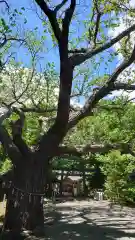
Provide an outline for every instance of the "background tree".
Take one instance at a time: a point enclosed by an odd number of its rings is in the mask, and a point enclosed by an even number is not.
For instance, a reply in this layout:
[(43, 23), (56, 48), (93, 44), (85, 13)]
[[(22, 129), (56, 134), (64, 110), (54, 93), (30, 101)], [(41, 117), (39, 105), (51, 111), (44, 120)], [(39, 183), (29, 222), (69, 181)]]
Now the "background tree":
[(133, 203), (135, 199), (134, 182), (130, 181), (129, 182), (129, 177), (130, 173), (134, 170), (134, 159), (130, 156), (132, 155), (121, 155), (118, 151), (114, 151), (103, 157), (99, 156), (100, 161), (102, 161), (102, 168), (101, 168), (103, 172), (106, 177), (105, 186), (105, 193), (106, 197), (112, 201), (112, 202), (124, 204), (122, 203)]
[[(134, 116), (135, 112), (134, 103), (127, 102), (127, 98), (120, 98), (118, 97), (114, 100), (104, 100), (96, 112), (92, 117), (81, 121), (78, 125), (76, 131), (74, 131), (74, 134), (70, 135), (68, 139), (73, 145), (78, 145), (78, 150), (80, 144), (86, 144), (89, 146), (96, 142), (94, 150), (94, 157), (89, 156), (90, 160), (89, 164), (90, 164), (89, 168), (94, 166), (95, 170), (95, 174), (92, 174), (91, 178), (89, 179), (90, 187), (95, 189), (100, 188), (104, 186), (105, 192), (106, 197), (111, 200), (117, 202), (121, 203), (134, 202), (135, 198), (133, 184), (134, 186), (134, 179), (130, 179), (130, 175), (134, 172), (134, 130)], [(107, 154), (109, 145), (117, 148), (120, 142), (124, 144), (130, 145), (131, 152), (129, 152), (129, 149), (121, 149), (121, 151), (111, 149)], [(104, 144), (105, 148), (99, 148)], [(102, 176), (100, 172), (102, 170), (104, 177)], [(96, 165), (99, 168), (96, 171)], [(98, 153), (102, 150), (101, 154)], [(101, 126), (101, 121), (102, 123), (102, 129)], [(77, 148), (76, 153), (77, 155)]]

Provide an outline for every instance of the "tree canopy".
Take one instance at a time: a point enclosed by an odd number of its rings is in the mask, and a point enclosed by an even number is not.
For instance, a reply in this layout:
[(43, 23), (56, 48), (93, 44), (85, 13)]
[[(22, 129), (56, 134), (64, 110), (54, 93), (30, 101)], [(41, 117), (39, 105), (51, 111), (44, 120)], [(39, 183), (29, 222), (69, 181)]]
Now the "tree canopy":
[[(77, 4), (75, 0), (70, 3), (63, 1), (56, 6), (51, 2), (39, 1), (31, 2), (30, 10), (25, 2), (23, 7), (21, 4), (17, 7), (13, 4), (8, 5), (6, 1), (0, 3), (4, 9), (7, 10), (6, 15), (2, 14), (1, 21), (1, 62), (3, 66), (1, 73), (1, 106), (5, 106), (8, 108), (16, 107), (25, 113), (37, 113), (49, 117), (51, 129), (48, 129), (41, 141), (49, 134), (55, 134), (59, 135), (59, 142), (65, 135), (67, 131), (73, 128), (81, 120), (96, 113), (96, 108), (102, 106), (102, 99), (109, 94), (117, 90), (134, 90), (134, 48), (133, 43), (135, 26), (134, 25), (134, 12), (133, 3), (126, 1), (120, 1), (119, 4), (114, 1), (110, 1), (108, 5), (105, 1), (94, 1)], [(51, 46), (60, 55), (60, 79), (55, 66), (55, 62), (50, 62), (43, 64), (42, 58), (48, 54), (48, 39), (52, 39)], [(31, 10), (41, 26), (29, 25), (30, 18), (27, 16)], [(28, 60), (21, 62), (21, 57), (18, 57), (16, 47), (19, 47), (19, 51), (23, 53)], [(123, 31), (118, 31), (122, 23), (125, 26)], [(112, 37), (112, 32), (118, 32), (117, 36)], [(116, 63), (119, 56), (121, 56), (120, 63)], [(81, 15), (81, 11), (85, 11), (83, 18)], [(123, 22), (119, 21), (119, 17), (123, 17)], [(65, 61), (67, 66), (62, 70)], [(62, 83), (63, 74), (65, 75)], [(65, 80), (66, 75), (69, 77)]]

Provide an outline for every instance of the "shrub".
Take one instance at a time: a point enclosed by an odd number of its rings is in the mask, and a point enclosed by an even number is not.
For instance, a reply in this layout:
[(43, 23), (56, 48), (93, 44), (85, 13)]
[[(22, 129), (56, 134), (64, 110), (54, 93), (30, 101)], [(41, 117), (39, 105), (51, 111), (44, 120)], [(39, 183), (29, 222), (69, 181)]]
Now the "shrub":
[(105, 190), (105, 196), (109, 199), (114, 202), (123, 203), (129, 201), (133, 202), (135, 198), (135, 190), (133, 187), (134, 183), (130, 181), (129, 180), (129, 174), (134, 170), (134, 166), (133, 157), (130, 155), (121, 154), (119, 151), (113, 151), (108, 154), (104, 156), (98, 156), (99, 161), (103, 162), (101, 169), (101, 170), (105, 176), (105, 182), (104, 186)]

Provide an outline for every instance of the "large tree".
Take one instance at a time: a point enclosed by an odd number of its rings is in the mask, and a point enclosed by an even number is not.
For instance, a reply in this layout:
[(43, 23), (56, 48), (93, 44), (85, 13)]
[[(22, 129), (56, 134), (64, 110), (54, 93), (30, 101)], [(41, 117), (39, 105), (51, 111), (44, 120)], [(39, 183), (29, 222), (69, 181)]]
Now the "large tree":
[[(105, 146), (90, 145), (79, 150), (62, 145), (63, 140), (67, 133), (72, 129), (83, 119), (94, 114), (96, 106), (100, 104), (100, 100), (115, 90), (135, 90), (135, 86), (128, 77), (129, 71), (134, 68), (135, 54), (135, 46), (129, 47), (128, 43), (131, 41), (132, 34), (135, 30), (135, 24), (131, 24), (134, 16), (134, 9), (128, 3), (128, 1), (119, 1), (118, 5), (116, 1), (94, 0), (86, 7), (89, 7), (91, 16), (86, 19), (82, 19), (83, 26), (86, 26), (82, 36), (78, 39), (83, 39), (83, 43), (77, 42), (77, 46), (84, 46), (84, 48), (75, 48), (72, 39), (70, 28), (73, 22), (76, 18), (76, 14), (77, 5), (76, 0), (69, 1), (65, 0), (53, 8), (49, 7), (52, 2), (41, 0), (34, 0), (38, 8), (42, 10), (42, 17), (48, 17), (49, 23), (45, 25), (51, 33), (53, 40), (59, 51), (60, 68), (59, 85), (58, 104), (52, 109), (43, 108), (42, 102), (44, 99), (42, 94), (42, 100), (37, 107), (37, 102), (32, 101), (33, 107), (28, 107), (29, 103), (25, 104), (19, 101), (28, 89), (29, 85), (20, 93), (16, 92), (16, 79), (18, 75), (15, 74), (12, 83), (12, 92), (15, 102), (11, 98), (9, 102), (1, 101), (1, 105), (6, 106), (6, 111), (1, 115), (0, 122), (0, 140), (5, 151), (12, 162), (12, 173), (8, 182), (7, 203), (5, 219), (5, 229), (14, 229), (21, 230), (22, 228), (33, 229), (38, 226), (43, 226), (44, 222), (42, 197), (47, 176), (49, 163), (54, 157), (66, 154), (82, 154), (82, 151), (89, 152), (101, 151), (106, 151)], [(47, 113), (47, 111), (53, 113), (53, 120), (48, 128), (33, 146), (28, 145), (23, 137), (23, 129), (25, 125), (25, 112)], [(97, 54), (102, 62), (103, 57), (102, 53), (106, 51), (112, 59), (120, 52), (124, 56), (119, 64), (111, 73), (102, 74), (95, 79), (93, 72), (98, 71), (96, 60)], [(108, 34), (108, 30), (114, 30), (119, 24), (118, 18), (126, 14), (130, 17), (126, 28), (115, 37), (110, 38)], [(91, 58), (91, 63), (89, 67), (94, 70), (89, 69), (89, 77), (84, 70), (84, 80), (81, 80), (81, 86), (78, 90), (74, 83), (75, 78), (74, 74), (80, 67), (81, 71), (77, 71), (77, 75), (83, 75), (83, 70), (80, 65)], [(86, 93), (86, 101), (81, 109), (74, 109), (70, 104), (70, 98), (78, 96), (82, 96), (84, 88)], [(16, 121), (12, 121), (10, 125), (10, 131), (7, 131), (6, 127), (2, 124), (5, 119), (10, 117), (15, 112), (19, 117)], [(121, 148), (126, 151), (130, 150), (128, 144), (119, 143), (116, 147), (112, 144), (107, 146), (107, 149), (116, 148)], [(4, 31), (1, 46), (1, 48), (6, 45), (8, 41), (16, 39), (7, 39)], [(119, 42), (121, 47), (116, 51), (112, 51), (112, 46)], [(36, 86), (29, 96), (33, 101), (33, 97), (36, 92)], [(31, 77), (28, 79), (32, 79), (35, 72), (30, 70)], [(90, 87), (92, 84), (99, 87), (94, 90)], [(36, 54), (32, 54), (33, 62), (35, 59)], [(124, 78), (119, 78), (124, 71)], [(88, 39), (87, 44), (84, 40), (85, 36)], [(38, 86), (43, 85), (41, 80)], [(6, 73), (1, 76), (3, 79)], [(87, 81), (91, 78), (91, 83)], [(51, 97), (47, 93), (47, 98)], [(108, 52), (111, 48), (112, 52)]]

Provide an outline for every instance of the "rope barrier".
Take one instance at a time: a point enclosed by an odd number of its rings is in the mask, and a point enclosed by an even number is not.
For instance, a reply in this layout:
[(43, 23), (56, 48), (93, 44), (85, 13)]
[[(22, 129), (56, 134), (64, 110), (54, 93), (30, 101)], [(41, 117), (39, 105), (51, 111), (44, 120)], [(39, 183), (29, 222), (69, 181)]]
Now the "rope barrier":
[[(45, 196), (45, 193), (40, 193), (34, 192), (36, 193), (32, 192), (28, 192), (20, 188), (18, 188), (15, 186), (10, 182), (8, 186), (6, 187), (10, 188), (12, 185), (13, 190), (12, 188), (12, 194), (13, 194), (15, 189), (16, 190), (19, 192), (23, 193), (25, 195), (40, 196)], [(3, 189), (6, 184), (4, 182), (2, 185)]]

